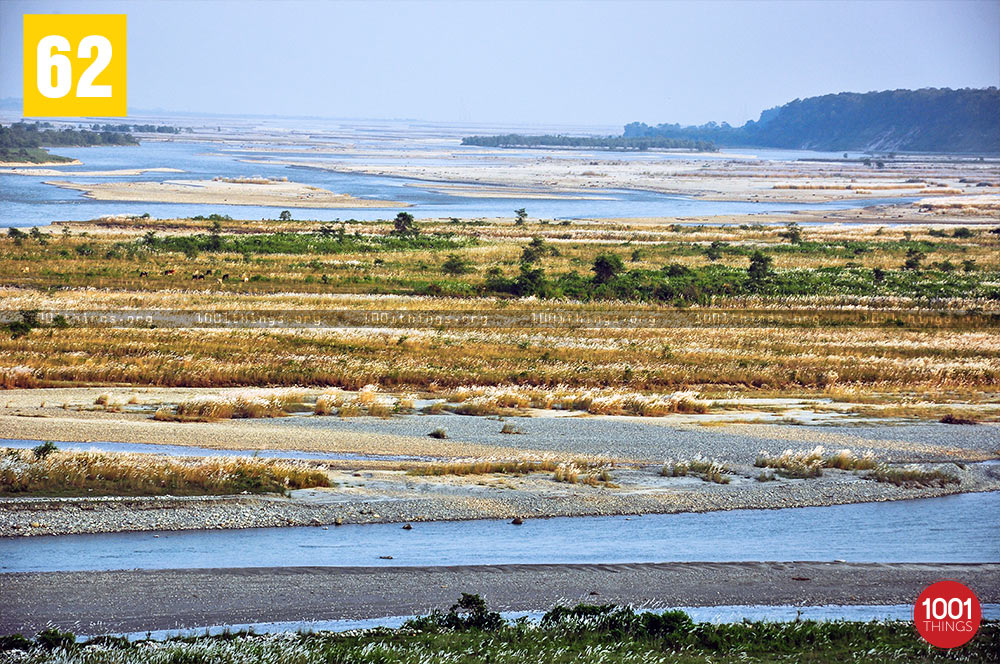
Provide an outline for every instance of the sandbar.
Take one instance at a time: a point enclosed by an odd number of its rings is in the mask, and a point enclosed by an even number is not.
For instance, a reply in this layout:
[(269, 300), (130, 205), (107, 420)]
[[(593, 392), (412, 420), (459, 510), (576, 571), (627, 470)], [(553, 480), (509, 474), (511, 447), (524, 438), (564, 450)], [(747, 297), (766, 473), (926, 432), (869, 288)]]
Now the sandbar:
[(266, 183), (250, 182), (231, 182), (216, 180), (170, 180), (161, 182), (113, 182), (84, 184), (64, 181), (49, 181), (45, 184), (84, 192), (85, 196), (96, 200), (204, 204), (247, 205), (260, 206), (280, 206), (304, 208), (352, 208), (407, 207), (406, 203), (391, 201), (356, 198), (347, 194), (339, 194), (321, 188), (294, 182), (272, 181)]

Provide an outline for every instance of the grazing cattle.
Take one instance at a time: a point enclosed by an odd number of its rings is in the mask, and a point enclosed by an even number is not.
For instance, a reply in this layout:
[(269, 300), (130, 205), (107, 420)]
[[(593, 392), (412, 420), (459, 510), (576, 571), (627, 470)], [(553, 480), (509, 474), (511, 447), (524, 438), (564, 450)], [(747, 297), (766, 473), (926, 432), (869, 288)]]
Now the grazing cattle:
[(171, 275), (175, 273), (175, 270), (173, 269), (166, 269), (168, 270), (164, 270), (163, 273), (165, 275)]
[(226, 281), (228, 280), (230, 275), (227, 273), (222, 276), (222, 281)]
[(146, 271), (140, 271), (139, 276), (140, 278), (144, 278), (148, 276), (148, 272)]
[(204, 280), (205, 278), (205, 274), (194, 273), (192, 276), (193, 281), (194, 280)]

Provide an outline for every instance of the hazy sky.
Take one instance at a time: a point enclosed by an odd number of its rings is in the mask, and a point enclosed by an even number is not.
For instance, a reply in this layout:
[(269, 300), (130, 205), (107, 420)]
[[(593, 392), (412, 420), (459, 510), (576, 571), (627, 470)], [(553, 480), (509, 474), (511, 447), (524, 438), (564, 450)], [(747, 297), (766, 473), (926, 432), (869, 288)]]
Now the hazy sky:
[(699, 123), (714, 120), (740, 124), (768, 108), (794, 99), (832, 92), (931, 87), (982, 87), (1000, 84), (1000, 0), (925, 2), (403, 2), (74, 2), (0, 0), (0, 97), (21, 97), (21, 13), (127, 13), (129, 108), (188, 111), (489, 122), (528, 122), (621, 125), (629, 121)]

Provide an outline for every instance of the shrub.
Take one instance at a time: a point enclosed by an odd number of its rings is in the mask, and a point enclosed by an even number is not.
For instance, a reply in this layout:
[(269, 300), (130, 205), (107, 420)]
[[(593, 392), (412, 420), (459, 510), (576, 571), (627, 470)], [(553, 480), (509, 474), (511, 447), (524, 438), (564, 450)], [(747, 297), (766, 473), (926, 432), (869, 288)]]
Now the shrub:
[(456, 276), (466, 274), (472, 271), (472, 263), (460, 257), (459, 255), (453, 253), (449, 254), (442, 266), (442, 271), (446, 274)]
[(622, 260), (619, 256), (608, 253), (602, 253), (595, 258), (592, 269), (595, 275), (595, 283), (602, 284), (612, 280), (620, 273), (624, 270), (624, 265)]
[(35, 459), (42, 460), (46, 458), (50, 454), (58, 451), (58, 447), (51, 441), (47, 441), (31, 449)]
[(16, 650), (27, 651), (31, 649), (33, 645), (32, 641), (28, 639), (21, 634), (11, 634), (13, 635), (0, 636), (0, 652), (12, 650)]
[(941, 423), (959, 425), (974, 425), (979, 424), (977, 420), (970, 418), (958, 416), (950, 413), (944, 416), (939, 420)]
[(489, 610), (484, 600), (477, 594), (462, 593), (461, 597), (456, 604), (452, 605), (447, 614), (436, 610), (429, 615), (410, 619), (404, 623), (403, 628), (421, 632), (439, 633), (445, 631), (465, 631), (476, 630), (486, 632), (496, 632), (506, 625), (499, 613)]
[(48, 650), (52, 650), (58, 648), (67, 648), (75, 644), (76, 639), (74, 633), (61, 631), (56, 628), (48, 628), (38, 633), (36, 640), (37, 644), (42, 648)]
[(445, 439), (448, 437), (446, 431), (443, 427), (438, 427), (429, 433), (428, 436), (438, 439)]

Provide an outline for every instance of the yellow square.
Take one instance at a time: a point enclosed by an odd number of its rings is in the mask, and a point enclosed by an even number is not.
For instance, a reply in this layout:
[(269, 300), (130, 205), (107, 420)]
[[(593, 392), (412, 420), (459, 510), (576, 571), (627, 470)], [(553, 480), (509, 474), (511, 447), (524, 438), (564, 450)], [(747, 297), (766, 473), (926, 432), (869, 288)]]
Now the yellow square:
[(77, 117), (82, 116), (123, 117), (127, 115), (126, 89), (126, 14), (24, 14), (23, 19), (24, 66), (23, 99), (23, 115), (27, 117)]

